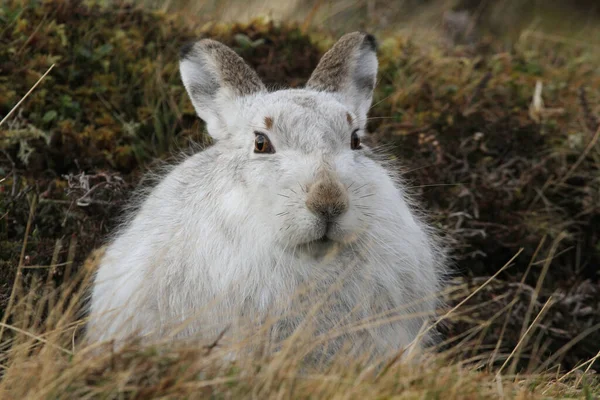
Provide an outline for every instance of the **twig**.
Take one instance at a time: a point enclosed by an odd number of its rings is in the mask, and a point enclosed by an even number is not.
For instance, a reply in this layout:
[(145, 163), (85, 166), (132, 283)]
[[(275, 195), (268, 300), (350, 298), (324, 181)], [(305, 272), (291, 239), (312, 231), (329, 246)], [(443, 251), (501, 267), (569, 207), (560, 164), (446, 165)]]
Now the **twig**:
[(76, 254), (78, 240), (77, 235), (73, 234), (70, 241), (67, 254), (67, 258), (66, 267), (63, 273), (63, 280), (69, 282)]
[(385, 366), (382, 369), (377, 375), (374, 380), (374, 383), (377, 383), (381, 377), (383, 377), (392, 366), (403, 356), (405, 352), (405, 348), (401, 348), (397, 353), (391, 360), (387, 362)]
[(596, 356), (589, 360), (588, 359), (588, 363), (589, 363), (584, 372), (578, 379), (575, 386), (578, 387), (585, 376), (589, 371), (596, 360), (600, 358), (600, 350), (596, 355)]
[[(527, 278), (536, 259), (538, 254), (546, 240), (546, 235), (539, 242), (537, 247), (532, 256), (525, 272), (522, 277), (520, 282), (516, 283), (517, 287), (513, 300), (517, 300), (520, 294), (525, 288), (531, 293), (531, 297), (530, 302), (533, 303), (535, 294), (534, 289), (525, 283), (526, 278)], [(510, 308), (506, 314), (507, 316), (503, 325), (501, 333), (499, 338), (496, 344), (492, 357), (490, 358), (490, 362), (489, 366), (491, 367), (492, 363), (496, 358), (496, 356), (500, 350), (500, 346), (509, 321), (512, 310), (513, 304), (510, 307)], [(522, 337), (524, 333), (522, 331), (521, 335)]]
[(445, 314), (439, 318), (436, 322), (431, 325), (414, 339), (413, 342), (419, 341), (422, 337), (424, 335), (441, 323), (444, 320), (448, 318), (448, 317), (485, 287), (492, 281), (502, 272), (509, 267), (514, 260), (519, 256), (524, 249), (522, 247), (509, 261), (492, 276), (488, 279), (479, 287), (468, 296), (450, 310)]
[(34, 193), (30, 206), (30, 210), (25, 232), (23, 243), (20, 256), (19, 263), (17, 269), (15, 278), (8, 303), (4, 312), (2, 320), (2, 324), (0, 327), (0, 341), (2, 340), (4, 332), (5, 327), (15, 300), (16, 292), (18, 290), (23, 267), (26, 249), (35, 211), (37, 200), (36, 196)]
[(528, 336), (530, 331), (535, 327), (538, 321), (545, 313), (545, 311), (551, 304), (552, 297), (550, 296), (532, 323), (522, 336), (518, 343), (497, 372), (495, 376), (500, 376), (502, 371), (509, 361), (512, 358), (516, 351), (520, 349), (524, 341)]
[(600, 121), (598, 119), (594, 114), (591, 109), (588, 102), (585, 90), (582, 85), (579, 89), (579, 99), (581, 107), (583, 111), (585, 123), (590, 131), (594, 132), (598, 127), (600, 125)]
[[(8, 160), (11, 164), (12, 169), (11, 170), (11, 174), (13, 175), (13, 179), (11, 193), (11, 198), (15, 199), (18, 184), (19, 182), (19, 177), (17, 173), (16, 163), (14, 161), (10, 155), (6, 150), (2, 149), (1, 152), (6, 156)], [(3, 178), (3, 180), (5, 179), (7, 178)]]
[(531, 30), (527, 30), (520, 36), (525, 37), (529, 36), (534, 38), (548, 41), (556, 43), (567, 44), (574, 46), (580, 46), (600, 50), (600, 46), (595, 45), (589, 41), (585, 41), (568, 38), (560, 35), (548, 34), (549, 33), (536, 32)]
[(52, 64), (48, 69), (38, 80), (31, 88), (21, 99), (9, 112), (0, 122), (0, 126), (5, 122), (20, 105), (33, 91), (41, 82), (48, 74), (53, 68), (56, 64)]
[(209, 355), (212, 350), (216, 347), (217, 347), (219, 343), (224, 336), (227, 331), (229, 330), (230, 326), (228, 326), (222, 330), (217, 337), (211, 344), (204, 346), (206, 350), (205, 356)]
[(598, 351), (598, 352), (595, 356), (579, 365), (576, 366), (569, 371), (558, 379), (558, 382), (564, 381), (567, 377), (579, 370), (586, 365), (588, 365), (583, 373), (578, 379), (574, 387), (578, 387), (581, 382), (581, 381), (588, 372), (594, 363), (594, 362), (600, 358), (600, 351)]
[(468, 112), (472, 105), (473, 105), (477, 98), (479, 98), (484, 89), (486, 88), (493, 75), (489, 70), (482, 78), (477, 85), (472, 95), (467, 103), (467, 110), (465, 110), (464, 114), (469, 114)]
[(594, 332), (600, 330), (600, 323), (599, 323), (586, 329), (580, 333), (563, 346), (545, 361), (538, 368), (534, 373), (535, 374), (540, 373), (548, 368), (549, 365), (556, 360), (575, 345), (577, 343), (582, 340), (589, 335)]
[(562, 185), (573, 173), (579, 166), (587, 156), (594, 147), (600, 136), (600, 124), (597, 128), (595, 133), (590, 141), (580, 156), (577, 160), (572, 166), (569, 170), (555, 185), (556, 186)]
[(6, 324), (2, 322), (0, 325), (2, 329), (7, 328), (14, 331), (25, 335), (49, 346), (55, 348), (64, 352), (69, 355), (73, 355), (73, 353), (69, 350), (52, 343), (45, 339), (32, 333), (26, 331), (11, 325)]
[[(554, 241), (552, 244), (549, 254), (543, 267), (531, 296), (530, 302), (526, 311), (520, 335), (521, 339), (511, 354), (511, 358), (516, 351), (516, 356), (511, 364), (509, 371), (509, 375), (513, 375), (516, 370), (518, 361), (519, 360), (522, 348), (521, 343), (526, 344), (525, 338), (529, 329), (525, 330), (526, 325), (528, 324), (532, 315), (534, 307), (541, 292), (543, 284), (551, 263), (554, 259), (560, 243), (567, 237), (567, 232), (562, 231)], [(508, 360), (504, 363), (508, 362)]]
[(306, 33), (316, 14), (323, 2), (322, 0), (321, 1), (317, 1), (313, 6), (305, 19), (302, 24), (301, 29), (302, 33)]

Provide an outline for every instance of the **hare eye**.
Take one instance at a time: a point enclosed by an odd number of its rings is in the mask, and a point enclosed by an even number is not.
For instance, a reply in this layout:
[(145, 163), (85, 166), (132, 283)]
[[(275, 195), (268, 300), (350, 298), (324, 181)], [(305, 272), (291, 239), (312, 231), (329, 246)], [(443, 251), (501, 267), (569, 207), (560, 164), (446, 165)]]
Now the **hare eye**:
[(352, 150), (356, 150), (361, 149), (361, 144), (360, 139), (357, 133), (358, 130), (354, 130), (351, 136), (351, 148)]
[(259, 132), (255, 132), (255, 141), (254, 152), (257, 153), (274, 153), (274, 150), (268, 137), (264, 134)]

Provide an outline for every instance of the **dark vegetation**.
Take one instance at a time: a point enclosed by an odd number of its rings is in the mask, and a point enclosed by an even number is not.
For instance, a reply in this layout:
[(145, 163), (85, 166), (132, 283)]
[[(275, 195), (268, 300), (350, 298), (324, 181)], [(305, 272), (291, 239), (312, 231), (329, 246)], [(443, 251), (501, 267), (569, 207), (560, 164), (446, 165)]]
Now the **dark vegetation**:
[[(450, 347), (461, 341), (472, 341), (473, 353), (495, 354), (487, 362), (497, 366), (512, 351), (547, 301), (551, 301), (519, 349), (521, 366), (563, 363), (568, 369), (596, 355), (600, 347), (600, 69), (592, 51), (584, 47), (531, 40), (506, 49), (485, 36), (466, 46), (424, 45), (404, 37), (381, 37), (380, 41), (381, 73), (369, 127), (373, 141), (384, 146), (400, 160), (415, 191), (453, 247), (457, 271), (451, 284), (460, 290), (448, 299), (454, 305), (506, 264), (520, 249), (524, 249), (494, 281), (477, 292), (443, 328)], [(196, 37), (213, 37), (234, 47), (271, 87), (303, 85), (324, 50), (335, 38), (325, 32), (306, 34), (296, 25), (263, 20), (231, 25), (212, 24), (199, 28), (179, 23), (177, 17), (146, 11), (124, 4), (106, 9), (91, 2), (59, 0), (4, 1), (0, 6), (0, 118), (5, 116), (53, 63), (53, 70), (0, 128), (0, 311), (6, 307), (16, 278), (26, 286), (33, 278), (59, 283), (73, 274), (93, 249), (99, 247), (116, 223), (129, 194), (152, 164), (199, 143), (209, 143), (179, 80), (177, 58), (180, 45)], [(542, 83), (541, 102), (532, 102), (537, 82)]]

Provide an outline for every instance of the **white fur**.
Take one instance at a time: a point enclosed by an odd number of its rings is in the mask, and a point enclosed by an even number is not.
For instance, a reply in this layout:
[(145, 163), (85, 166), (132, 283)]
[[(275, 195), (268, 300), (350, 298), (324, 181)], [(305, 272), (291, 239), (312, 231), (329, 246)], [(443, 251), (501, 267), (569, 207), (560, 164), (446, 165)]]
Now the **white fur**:
[[(298, 314), (299, 318), (275, 325), (282, 336), (288, 335), (307, 312), (329, 292), (333, 292), (318, 313), (310, 317), (316, 332), (321, 333), (333, 327), (354, 310), (353, 321), (371, 317), (377, 312), (391, 310), (390, 321), (347, 336), (357, 347), (370, 349), (376, 354), (389, 354), (409, 344), (435, 309), (444, 259), (428, 227), (416, 216), (395, 173), (381, 165), (364, 144), (362, 150), (351, 150), (350, 135), (356, 127), (363, 134), (371, 96), (367, 92), (368, 104), (348, 98), (348, 94), (320, 92), (304, 89), (268, 91), (238, 98), (222, 97), (197, 113), (210, 122), (209, 133), (218, 139), (213, 146), (188, 158), (169, 172), (144, 200), (136, 214), (111, 242), (100, 265), (93, 288), (88, 336), (91, 341), (123, 340), (135, 333), (154, 338), (164, 337), (182, 321), (189, 322), (173, 336), (178, 338), (199, 336), (212, 338), (226, 326), (235, 326), (244, 318)], [(306, 191), (325, 164), (348, 190), (349, 208), (329, 235), (336, 243), (306, 243), (320, 238), (324, 232), (322, 223), (306, 207)], [(275, 154), (254, 154), (255, 130), (267, 133), (275, 149)], [(203, 74), (188, 63), (182, 63), (183, 82), (203, 79)], [(267, 130), (264, 126), (265, 116), (274, 119), (273, 129)], [(377, 70), (377, 64), (370, 60), (364, 68)], [(227, 117), (224, 125), (217, 124), (217, 115)], [(348, 125), (347, 112), (354, 117), (354, 126)], [(305, 297), (296, 294), (304, 289)]]

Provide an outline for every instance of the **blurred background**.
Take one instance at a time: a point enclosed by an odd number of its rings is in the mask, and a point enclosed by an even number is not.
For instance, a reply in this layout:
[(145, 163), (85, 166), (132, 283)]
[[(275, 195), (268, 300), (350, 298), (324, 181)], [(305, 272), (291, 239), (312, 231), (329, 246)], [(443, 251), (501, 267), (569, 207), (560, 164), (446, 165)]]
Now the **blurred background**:
[(185, 11), (185, 15), (194, 20), (230, 22), (246, 21), (258, 16), (268, 15), (274, 19), (301, 22), (304, 29), (325, 28), (338, 34), (350, 30), (369, 30), (382, 35), (393, 33), (417, 33), (425, 35), (447, 31), (458, 41), (472, 41), (478, 35), (492, 35), (509, 43), (529, 35), (542, 35), (548, 40), (566, 40), (579, 41), (591, 45), (600, 45), (600, 2), (593, 0), (402, 0), (389, 1), (383, 0), (316, 0), (312, 1), (292, 0), (279, 1), (273, 0), (141, 0), (147, 6), (171, 12)]

